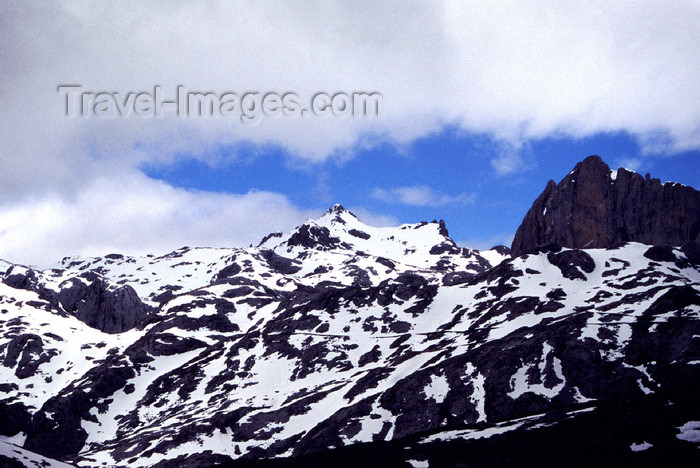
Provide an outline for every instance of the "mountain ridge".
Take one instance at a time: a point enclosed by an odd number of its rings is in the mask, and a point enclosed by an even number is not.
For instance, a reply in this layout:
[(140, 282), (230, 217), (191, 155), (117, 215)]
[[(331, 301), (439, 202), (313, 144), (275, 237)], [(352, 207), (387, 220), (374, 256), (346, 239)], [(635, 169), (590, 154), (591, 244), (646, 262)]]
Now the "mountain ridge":
[(526, 253), (539, 246), (554, 243), (571, 248), (606, 248), (633, 241), (654, 245), (681, 245), (688, 242), (700, 242), (700, 192), (688, 186), (669, 182), (661, 184), (659, 180), (622, 168), (612, 172), (597, 154), (588, 157), (576, 165), (574, 169), (557, 184), (551, 179), (529, 210), (516, 232), (511, 248), (514, 256)]
[[(155, 467), (244, 466), (451, 466), (468, 463), (478, 466), (625, 465), (673, 461), (676, 466), (697, 466), (700, 418), (700, 257), (687, 248), (627, 242), (604, 248), (571, 248), (551, 243), (512, 257), (504, 248), (480, 252), (455, 245), (441, 220), (381, 228), (366, 225), (338, 204), (289, 232), (265, 237), (256, 248), (182, 248), (164, 255), (67, 258), (44, 272), (3, 263), (0, 274), (0, 462), (55, 459), (76, 466), (151, 466)], [(137, 318), (130, 328), (116, 332), (89, 320), (80, 310), (110, 317), (117, 302)], [(130, 289), (144, 306), (142, 314), (133, 304)]]

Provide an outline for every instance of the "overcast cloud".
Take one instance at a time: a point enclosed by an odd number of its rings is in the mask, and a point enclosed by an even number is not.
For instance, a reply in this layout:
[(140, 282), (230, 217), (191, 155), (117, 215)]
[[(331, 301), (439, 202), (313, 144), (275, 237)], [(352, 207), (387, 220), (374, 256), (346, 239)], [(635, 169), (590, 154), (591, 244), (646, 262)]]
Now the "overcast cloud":
[[(352, 157), (354, 147), (381, 142), (405, 144), (449, 125), (471, 132), (488, 133), (513, 150), (494, 156), (493, 171), (506, 177), (521, 166), (518, 148), (526, 140), (551, 135), (585, 136), (606, 131), (625, 131), (635, 135), (648, 151), (669, 153), (700, 148), (700, 53), (700, 3), (696, 1), (586, 2), (586, 8), (576, 2), (354, 2), (207, 2), (181, 0), (170, 2), (1, 1), (0, 15), (0, 257), (27, 262), (55, 261), (64, 254), (175, 248), (185, 241), (205, 245), (246, 245), (268, 231), (291, 226), (310, 214), (293, 206), (284, 195), (263, 192), (229, 195), (184, 191), (141, 176), (136, 169), (145, 163), (168, 164), (181, 157), (195, 157), (215, 164), (212, 148), (241, 141), (279, 145), (304, 164)], [(295, 92), (304, 99), (318, 92), (377, 91), (383, 95), (384, 113), (382, 119), (336, 118), (268, 118), (253, 126), (225, 119), (66, 118), (57, 85), (78, 84), (90, 91), (145, 92), (160, 84), (168, 93), (180, 84), (198, 92)]]

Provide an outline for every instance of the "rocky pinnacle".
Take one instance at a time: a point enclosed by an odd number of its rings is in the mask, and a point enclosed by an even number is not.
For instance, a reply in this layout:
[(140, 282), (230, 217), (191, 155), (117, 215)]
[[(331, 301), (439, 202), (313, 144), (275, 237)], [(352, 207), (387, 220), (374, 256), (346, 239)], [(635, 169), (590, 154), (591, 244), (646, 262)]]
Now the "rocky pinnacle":
[(524, 254), (539, 246), (556, 243), (568, 248), (606, 248), (632, 241), (653, 245), (681, 245), (688, 242), (700, 240), (700, 192), (690, 187), (675, 183), (662, 183), (648, 174), (644, 177), (637, 173), (621, 168), (614, 172), (595, 154), (577, 164), (573, 170), (557, 184), (550, 180), (541, 195), (536, 199), (517, 231), (512, 246), (513, 257)]

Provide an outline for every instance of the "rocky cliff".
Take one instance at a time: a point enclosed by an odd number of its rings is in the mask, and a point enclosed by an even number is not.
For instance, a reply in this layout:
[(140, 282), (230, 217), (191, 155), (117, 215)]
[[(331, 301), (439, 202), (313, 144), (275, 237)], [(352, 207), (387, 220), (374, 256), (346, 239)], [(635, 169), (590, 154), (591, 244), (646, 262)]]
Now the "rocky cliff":
[(512, 246), (512, 254), (516, 256), (530, 252), (536, 247), (553, 243), (572, 248), (608, 248), (632, 241), (652, 245), (681, 245), (690, 241), (697, 241), (700, 233), (700, 192), (690, 187), (675, 183), (662, 183), (658, 180), (621, 168), (614, 172), (597, 156), (590, 156), (580, 163), (558, 184), (551, 180), (529, 210), (517, 231)]

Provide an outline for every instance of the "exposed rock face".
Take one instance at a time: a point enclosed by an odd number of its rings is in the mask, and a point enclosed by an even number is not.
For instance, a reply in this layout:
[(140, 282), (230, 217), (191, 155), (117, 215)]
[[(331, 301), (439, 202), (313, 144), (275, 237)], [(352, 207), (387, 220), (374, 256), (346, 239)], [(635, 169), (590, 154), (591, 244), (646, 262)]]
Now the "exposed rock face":
[(515, 236), (512, 246), (512, 255), (517, 256), (532, 251), (535, 247), (555, 243), (572, 248), (607, 248), (631, 241), (654, 245), (680, 245), (690, 241), (700, 241), (700, 192), (690, 187), (674, 183), (661, 184), (659, 180), (620, 168), (615, 174), (598, 156), (590, 156), (580, 163), (558, 184), (551, 180), (526, 215)]
[(133, 328), (142, 322), (151, 310), (140, 298), (134, 289), (128, 285), (119, 285), (104, 278), (95, 272), (87, 271), (60, 283), (56, 290), (52, 289), (36, 271), (22, 267), (10, 267), (4, 277), (0, 277), (1, 282), (12, 288), (36, 292), (41, 299), (47, 302), (46, 306), (60, 313), (67, 312), (92, 327), (107, 333), (120, 333)]
[(150, 310), (141, 300), (132, 287), (127, 285), (112, 288), (108, 282), (96, 275), (87, 275), (88, 283), (75, 278), (62, 288), (57, 297), (64, 309), (88, 325), (108, 333), (120, 333), (136, 326), (145, 318)]

